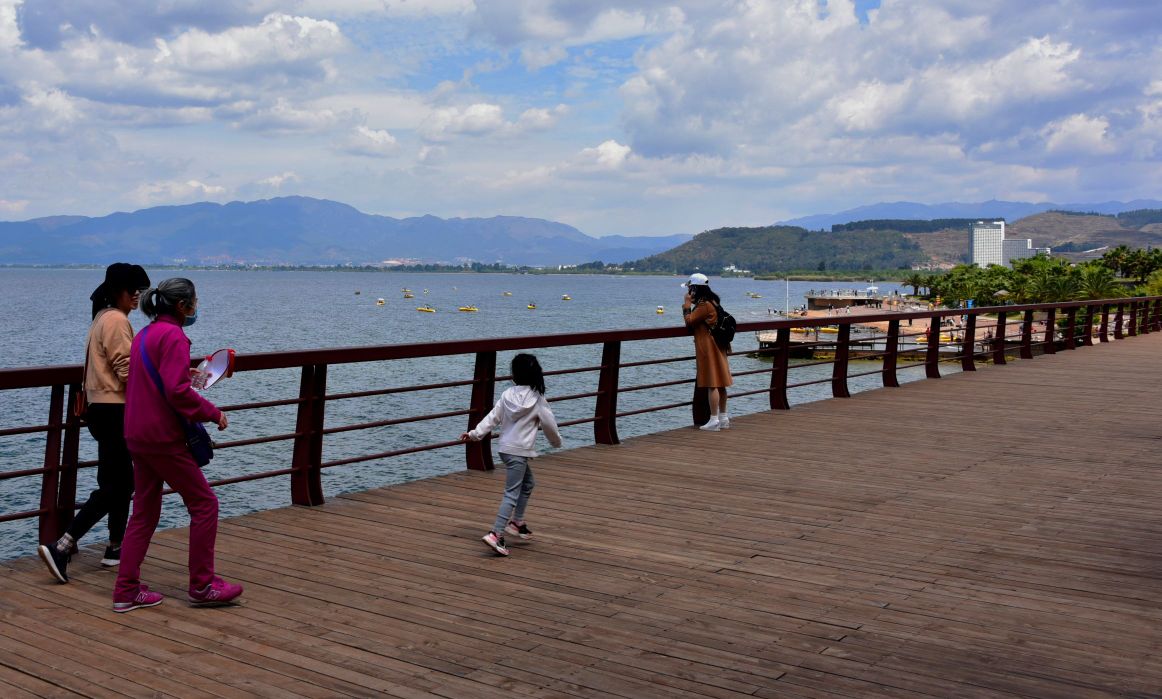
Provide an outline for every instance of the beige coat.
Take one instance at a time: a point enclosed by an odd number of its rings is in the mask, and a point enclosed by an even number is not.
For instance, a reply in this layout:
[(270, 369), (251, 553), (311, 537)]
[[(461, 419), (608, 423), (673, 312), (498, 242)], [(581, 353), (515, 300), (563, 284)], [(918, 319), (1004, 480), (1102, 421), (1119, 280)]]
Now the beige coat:
[(712, 303), (704, 302), (696, 305), (684, 317), (687, 327), (693, 328), (697, 370), (696, 379), (696, 386), (702, 388), (722, 388), (731, 386), (733, 382), (726, 354), (730, 350), (729, 346), (724, 350), (719, 347), (708, 329), (717, 323), (717, 311)]
[(87, 372), (85, 381), (87, 403), (124, 403), (133, 334), (133, 330), (126, 314), (115, 308), (108, 308), (99, 312), (90, 327), (87, 339)]

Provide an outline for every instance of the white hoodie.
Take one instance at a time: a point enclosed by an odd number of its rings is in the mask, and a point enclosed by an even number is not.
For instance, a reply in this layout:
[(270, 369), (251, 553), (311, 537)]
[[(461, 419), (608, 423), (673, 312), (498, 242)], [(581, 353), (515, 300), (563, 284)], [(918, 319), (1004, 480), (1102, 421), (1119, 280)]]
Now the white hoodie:
[(538, 426), (542, 427), (551, 446), (560, 448), (562, 443), (555, 418), (544, 396), (529, 386), (513, 386), (504, 391), (494, 407), (468, 435), (474, 441), (480, 441), (499, 425), (501, 430), (497, 448), (498, 452), (519, 456), (536, 457), (535, 443)]

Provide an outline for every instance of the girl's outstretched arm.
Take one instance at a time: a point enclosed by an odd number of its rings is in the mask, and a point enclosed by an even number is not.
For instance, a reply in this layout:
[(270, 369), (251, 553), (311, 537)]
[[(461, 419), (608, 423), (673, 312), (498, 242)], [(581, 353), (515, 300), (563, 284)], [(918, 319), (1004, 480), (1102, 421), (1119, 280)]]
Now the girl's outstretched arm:
[(475, 441), (480, 441), (501, 423), (502, 409), (500, 400), (498, 401), (490, 412), (471, 430), (461, 435), (461, 441), (468, 439)]

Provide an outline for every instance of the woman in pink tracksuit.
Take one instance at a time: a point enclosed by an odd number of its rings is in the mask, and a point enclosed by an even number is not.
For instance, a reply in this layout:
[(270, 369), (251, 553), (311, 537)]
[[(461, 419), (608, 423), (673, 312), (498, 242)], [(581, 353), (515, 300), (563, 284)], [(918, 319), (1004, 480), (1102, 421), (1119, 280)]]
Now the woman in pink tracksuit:
[(170, 278), (142, 294), (141, 311), (154, 321), (137, 335), (132, 344), (126, 393), (125, 438), (134, 463), (134, 489), (133, 509), (122, 548), (121, 561), (113, 596), (115, 613), (161, 604), (163, 596), (140, 583), (140, 568), (160, 517), (163, 484), (168, 483), (183, 499), (191, 518), (189, 541), (189, 602), (195, 606), (211, 606), (229, 603), (242, 593), (242, 586), (226, 582), (214, 574), (214, 555), (219, 501), (189, 451), (183, 421), (216, 422), (220, 431), (228, 427), (225, 414), (197, 393), (190, 385), (190, 342), (182, 329), (196, 321), (198, 301), (193, 283), (185, 278)]

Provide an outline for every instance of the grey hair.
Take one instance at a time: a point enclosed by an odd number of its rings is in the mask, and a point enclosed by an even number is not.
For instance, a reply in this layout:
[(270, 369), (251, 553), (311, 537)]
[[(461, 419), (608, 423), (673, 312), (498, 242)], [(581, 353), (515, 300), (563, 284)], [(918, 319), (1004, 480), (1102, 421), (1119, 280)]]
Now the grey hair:
[(192, 304), (196, 297), (196, 292), (193, 282), (185, 278), (171, 278), (161, 281), (156, 288), (149, 289), (141, 295), (141, 310), (147, 317), (154, 319), (160, 315), (166, 314), (177, 316), (177, 304), (182, 301)]

